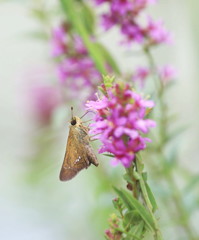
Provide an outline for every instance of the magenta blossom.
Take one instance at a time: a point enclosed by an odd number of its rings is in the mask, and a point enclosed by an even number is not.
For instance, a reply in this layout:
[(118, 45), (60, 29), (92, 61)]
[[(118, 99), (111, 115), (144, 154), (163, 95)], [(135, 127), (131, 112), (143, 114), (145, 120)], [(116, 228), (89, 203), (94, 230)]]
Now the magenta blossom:
[[(81, 97), (85, 98), (93, 95), (96, 88), (102, 78), (87, 50), (80, 36), (71, 32), (70, 31), (70, 27), (66, 24), (62, 24), (62, 25), (54, 29), (52, 39), (52, 55), (57, 58), (56, 64), (57, 68), (58, 77), (61, 84), (67, 89), (73, 89), (67, 92), (67, 99), (73, 98), (81, 92)], [(87, 91), (81, 91), (85, 87)]]
[(68, 41), (66, 31), (64, 26), (61, 26), (54, 29), (53, 28), (52, 37), (52, 41), (51, 39), (52, 47), (52, 55), (55, 57), (63, 55), (68, 49)]
[(140, 22), (140, 17), (144, 9), (148, 7), (150, 4), (154, 4), (157, 0), (95, 0), (96, 4), (101, 4), (106, 3), (108, 6), (108, 11), (102, 15), (102, 24), (106, 31), (115, 26), (119, 27), (120, 30), (125, 39), (121, 42), (128, 43), (134, 43), (142, 45), (157, 45), (163, 43), (169, 43), (172, 41), (170, 33), (165, 29), (161, 21), (155, 21), (150, 17), (146, 17), (146, 24), (143, 25), (143, 22)]
[(146, 34), (148, 37), (150, 41), (150, 44), (158, 44), (162, 43), (171, 44), (173, 41), (172, 36), (165, 28), (163, 22), (159, 20), (160, 21), (155, 21), (150, 17), (148, 17), (147, 26), (145, 30)]
[(114, 238), (114, 236), (112, 232), (111, 233), (111, 229), (107, 229), (105, 232), (106, 237), (111, 240), (115, 239)]
[(91, 87), (95, 88), (96, 82), (100, 82), (101, 77), (100, 73), (96, 70), (95, 66), (91, 58), (87, 57), (86, 57), (78, 59), (78, 58), (67, 58), (62, 61), (59, 65), (58, 71), (60, 82), (66, 86), (71, 87), (71, 89), (79, 91), (84, 87), (88, 87), (88, 91)]
[(148, 108), (152, 108), (154, 105), (153, 101), (143, 99), (140, 95), (133, 91), (131, 89), (129, 85), (122, 86), (124, 85), (115, 84), (113, 87), (107, 90), (107, 95), (97, 99), (96, 101), (89, 101), (86, 106), (88, 110), (92, 110), (96, 113), (94, 121), (95, 121), (91, 126), (90, 132), (93, 134), (98, 134), (97, 137), (102, 143), (99, 153), (108, 152), (113, 154), (115, 158), (114, 160), (122, 163), (125, 167), (129, 167), (134, 159), (137, 152), (146, 148), (146, 142), (150, 142), (151, 140), (143, 136), (144, 134), (148, 133), (150, 128), (155, 126), (155, 122), (152, 120), (146, 118)]
[(164, 84), (168, 84), (167, 83), (175, 78), (176, 78), (177, 74), (177, 72), (175, 68), (173, 66), (169, 65), (165, 65), (165, 66), (160, 68), (159, 71), (159, 75)]
[(111, 10), (112, 12), (120, 14), (121, 16), (126, 14), (127, 12), (132, 10), (132, 5), (133, 3), (131, 1), (127, 0), (114, 0), (116, 1), (112, 1), (111, 8)]
[(134, 82), (135, 81), (139, 82), (141, 87), (142, 87), (143, 89), (146, 78), (150, 75), (150, 69), (147, 67), (143, 67), (141, 66), (137, 68), (134, 73), (132, 78)]

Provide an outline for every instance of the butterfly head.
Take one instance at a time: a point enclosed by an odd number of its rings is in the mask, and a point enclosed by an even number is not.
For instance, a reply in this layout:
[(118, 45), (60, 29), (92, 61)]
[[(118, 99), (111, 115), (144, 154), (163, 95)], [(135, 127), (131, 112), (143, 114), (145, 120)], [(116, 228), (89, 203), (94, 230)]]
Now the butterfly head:
[(81, 119), (79, 117), (75, 116), (73, 117), (72, 117), (70, 122), (72, 126), (76, 126), (74, 125), (78, 126), (82, 123)]

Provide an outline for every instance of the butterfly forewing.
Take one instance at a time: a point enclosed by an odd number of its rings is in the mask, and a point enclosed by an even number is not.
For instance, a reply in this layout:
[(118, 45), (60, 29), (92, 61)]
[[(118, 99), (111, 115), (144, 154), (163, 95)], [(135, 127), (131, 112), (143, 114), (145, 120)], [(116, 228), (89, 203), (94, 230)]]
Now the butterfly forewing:
[[(81, 170), (88, 167), (91, 163), (92, 163), (97, 166), (98, 164), (97, 159), (89, 144), (89, 140), (88, 131), (86, 127), (82, 125), (80, 120), (80, 122), (78, 123), (70, 126), (69, 136), (68, 138), (64, 160), (60, 174), (60, 180), (62, 181), (66, 181), (71, 179)], [(78, 119), (80, 118), (75, 117)]]

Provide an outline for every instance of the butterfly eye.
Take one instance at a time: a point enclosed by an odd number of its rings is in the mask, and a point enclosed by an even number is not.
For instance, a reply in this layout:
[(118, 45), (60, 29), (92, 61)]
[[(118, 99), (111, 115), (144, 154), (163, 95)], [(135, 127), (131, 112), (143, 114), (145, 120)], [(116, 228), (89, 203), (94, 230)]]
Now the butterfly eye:
[(76, 119), (75, 118), (71, 120), (71, 125), (76, 125)]

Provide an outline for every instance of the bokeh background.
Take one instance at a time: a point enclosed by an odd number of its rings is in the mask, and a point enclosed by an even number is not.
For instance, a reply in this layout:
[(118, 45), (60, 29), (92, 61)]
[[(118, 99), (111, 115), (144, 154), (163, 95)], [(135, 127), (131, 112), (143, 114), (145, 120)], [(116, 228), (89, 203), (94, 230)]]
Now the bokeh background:
[[(107, 218), (112, 210), (111, 201), (114, 195), (111, 189), (112, 185), (116, 183), (119, 175), (122, 171), (120, 167), (114, 168), (100, 158), (101, 165), (98, 170), (93, 167), (81, 172), (78, 176), (70, 182), (63, 183), (59, 181), (58, 176), (63, 159), (68, 131), (68, 122), (70, 118), (70, 105), (65, 106), (65, 110), (59, 109), (56, 114), (50, 129), (42, 128), (37, 125), (32, 107), (30, 87), (37, 83), (42, 83), (49, 80), (56, 81), (55, 75), (50, 58), (50, 46), (47, 42), (38, 40), (32, 34), (42, 27), (31, 14), (31, 9), (37, 1), (13, 0), (13, 1), (0, 1), (0, 79), (1, 83), (0, 94), (0, 149), (1, 163), (0, 186), (0, 239), (5, 240), (42, 240), (49, 239), (68, 240), (79, 239), (84, 240), (103, 239), (103, 232), (107, 225)], [(168, 62), (174, 65), (178, 70), (178, 79), (175, 85), (170, 91), (168, 98), (168, 102), (171, 112), (179, 114), (178, 124), (189, 126), (187, 130), (177, 138), (179, 149), (179, 157), (181, 164), (194, 173), (198, 174), (199, 164), (198, 160), (199, 152), (198, 142), (199, 126), (199, 113), (198, 109), (199, 95), (199, 83), (198, 79), (199, 73), (199, 18), (198, 14), (199, 4), (198, 0), (160, 0), (158, 5), (153, 8), (153, 15), (158, 18), (163, 18), (168, 29), (173, 32), (175, 41), (172, 46), (162, 48), (154, 52), (156, 58), (160, 63)], [(124, 49), (120, 48), (114, 40), (118, 36), (116, 32), (112, 31), (101, 36), (101, 40), (111, 52), (123, 70), (131, 70), (134, 59)], [(193, 215), (192, 224), (196, 226), (199, 219), (199, 214), (197, 210)], [(172, 238), (173, 231), (165, 230), (168, 237)], [(84, 113), (80, 103), (78, 112)], [(56, 1), (49, 1), (49, 5), (56, 4)]]

